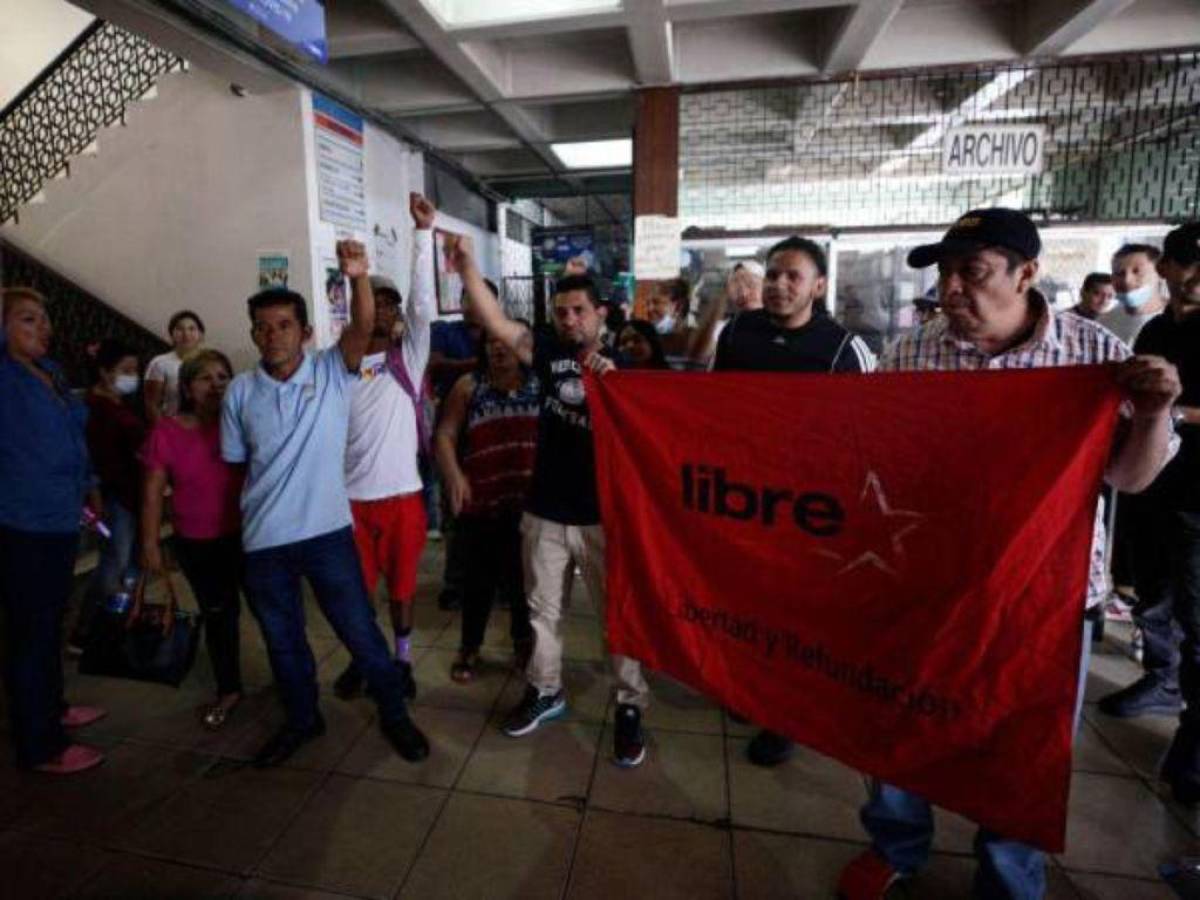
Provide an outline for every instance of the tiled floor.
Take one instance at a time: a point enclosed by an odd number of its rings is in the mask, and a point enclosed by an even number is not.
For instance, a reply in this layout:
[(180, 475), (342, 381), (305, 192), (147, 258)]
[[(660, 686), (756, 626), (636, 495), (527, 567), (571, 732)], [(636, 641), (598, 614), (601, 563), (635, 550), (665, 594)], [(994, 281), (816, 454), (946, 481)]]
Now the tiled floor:
[[(458, 637), (458, 619), (436, 608), (441, 546), (433, 544), (424, 561), (418, 603), (416, 717), (431, 739), (433, 756), (415, 767), (397, 758), (375, 728), (369, 701), (339, 702), (327, 690), (347, 658), (315, 610), (308, 625), (320, 668), (328, 733), (277, 771), (250, 770), (244, 762), (280, 719), (261, 642), (251, 617), (245, 617), (245, 667), (252, 694), (222, 734), (200, 730), (193, 711), (208, 695), (210, 679), (204, 653), (182, 690), (69, 675), (70, 698), (108, 706), (111, 716), (88, 731), (88, 739), (109, 749), (105, 766), (74, 779), (52, 780), (0, 767), (0, 897), (175, 898), (205, 897), (322, 898), (604, 898), (829, 898), (839, 869), (863, 844), (856, 813), (865, 793), (859, 775), (808, 750), (775, 771), (756, 770), (743, 756), (751, 729), (734, 724), (717, 708), (677, 684), (655, 677), (648, 761), (636, 771), (619, 770), (609, 762), (608, 684), (595, 618), (579, 596), (566, 630), (571, 717), (517, 741), (499, 734), (498, 723), (523, 686), (507, 664), (506, 616), (498, 614), (488, 638), (490, 664), (472, 686), (455, 685), (447, 675)], [(1153, 879), (1157, 862), (1196, 850), (1200, 816), (1173, 805), (1152, 778), (1173, 724), (1164, 718), (1119, 723), (1096, 714), (1094, 699), (1137, 674), (1118, 640), (1109, 640), (1093, 661), (1084, 728), (1077, 746), (1068, 851), (1051, 866), (1050, 899), (1143, 900), (1173, 896)], [(955, 816), (940, 813), (935, 860), (901, 895), (926, 900), (970, 896), (972, 826)]]

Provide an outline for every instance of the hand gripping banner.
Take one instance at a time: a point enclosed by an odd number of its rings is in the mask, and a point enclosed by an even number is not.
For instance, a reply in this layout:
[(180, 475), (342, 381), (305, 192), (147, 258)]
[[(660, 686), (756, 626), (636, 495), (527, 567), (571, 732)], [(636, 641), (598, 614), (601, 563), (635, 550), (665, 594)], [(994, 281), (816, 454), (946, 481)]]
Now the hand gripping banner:
[(826, 375), (617, 373), (586, 383), (595, 432), (600, 502), (607, 541), (609, 641), (612, 649), (681, 680), (755, 722), (1016, 840), (1059, 852), (1064, 846), (1075, 700), (1090, 551), (1099, 488), (1114, 434), (1120, 397), (1110, 367), (1079, 367), (1022, 371)]

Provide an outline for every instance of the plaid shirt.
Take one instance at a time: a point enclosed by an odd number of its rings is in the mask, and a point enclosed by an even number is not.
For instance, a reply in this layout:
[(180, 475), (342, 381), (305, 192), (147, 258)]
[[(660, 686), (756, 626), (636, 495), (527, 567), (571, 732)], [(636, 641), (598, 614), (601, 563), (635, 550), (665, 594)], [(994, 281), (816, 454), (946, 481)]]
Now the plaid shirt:
[[(988, 356), (970, 343), (956, 338), (950, 331), (946, 317), (940, 317), (917, 330), (901, 337), (884, 351), (878, 365), (878, 371), (902, 371), (1027, 369), (1045, 367), (1098, 364), (1123, 361), (1131, 355), (1129, 348), (1111, 332), (1094, 322), (1073, 314), (1053, 311), (1039, 293), (1031, 290), (1030, 299), (1038, 310), (1038, 318), (1033, 335), (1027, 342), (995, 356)], [(1097, 502), (1086, 604), (1089, 608), (1103, 601), (1109, 593), (1108, 568), (1106, 564), (1106, 536), (1103, 503)], [(1168, 460), (1178, 449), (1178, 437), (1173, 436)]]

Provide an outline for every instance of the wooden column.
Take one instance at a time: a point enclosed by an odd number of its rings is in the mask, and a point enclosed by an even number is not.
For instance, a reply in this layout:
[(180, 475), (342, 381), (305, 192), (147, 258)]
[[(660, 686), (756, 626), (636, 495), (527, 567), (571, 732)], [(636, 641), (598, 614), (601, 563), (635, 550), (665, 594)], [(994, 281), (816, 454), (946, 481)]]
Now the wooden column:
[[(679, 106), (680, 90), (677, 86), (640, 89), (636, 96), (636, 116), (633, 135), (633, 216), (656, 214), (674, 216), (678, 213), (679, 144)], [(644, 318), (647, 300), (654, 282), (639, 281), (636, 286), (634, 316)]]

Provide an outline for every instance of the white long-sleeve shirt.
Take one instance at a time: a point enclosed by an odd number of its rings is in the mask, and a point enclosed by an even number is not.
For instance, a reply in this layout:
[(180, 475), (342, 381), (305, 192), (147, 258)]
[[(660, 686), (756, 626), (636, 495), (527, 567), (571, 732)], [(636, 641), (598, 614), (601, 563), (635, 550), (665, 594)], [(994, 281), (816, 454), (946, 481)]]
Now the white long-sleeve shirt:
[[(418, 432), (414, 402), (387, 368), (386, 352), (365, 355), (353, 394), (345, 459), (346, 489), (351, 500), (375, 500), (420, 491), (422, 486), (417, 466)], [(414, 386), (420, 391), (430, 352), (430, 327), (436, 315), (432, 229), (419, 229), (414, 232), (410, 297), (404, 305), (405, 329), (401, 346), (405, 367)]]

